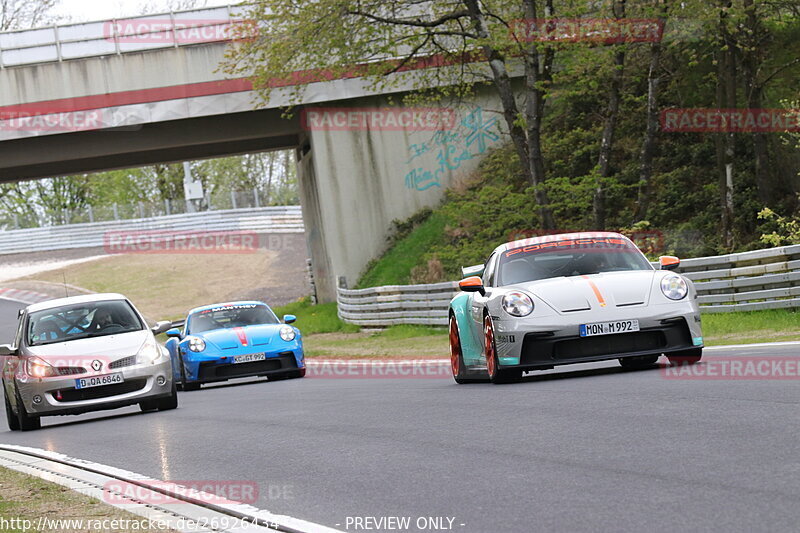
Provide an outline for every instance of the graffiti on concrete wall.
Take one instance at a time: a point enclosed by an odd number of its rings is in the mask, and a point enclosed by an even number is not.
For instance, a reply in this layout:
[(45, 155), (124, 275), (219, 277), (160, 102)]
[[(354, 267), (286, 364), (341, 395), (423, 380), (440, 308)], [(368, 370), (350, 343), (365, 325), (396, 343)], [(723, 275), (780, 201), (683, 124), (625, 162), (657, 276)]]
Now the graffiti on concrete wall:
[(478, 107), (462, 119), (456, 129), (451, 131), (439, 130), (425, 143), (413, 144), (408, 148), (409, 158), (406, 163), (412, 164), (424, 155), (436, 153), (431, 163), (418, 165), (405, 175), (405, 183), (407, 188), (418, 191), (423, 191), (433, 187), (441, 187), (447, 172), (458, 170), (463, 162), (477, 157), (485, 153), (489, 146), (501, 139), (496, 127), (497, 117), (485, 118), (482, 108)]

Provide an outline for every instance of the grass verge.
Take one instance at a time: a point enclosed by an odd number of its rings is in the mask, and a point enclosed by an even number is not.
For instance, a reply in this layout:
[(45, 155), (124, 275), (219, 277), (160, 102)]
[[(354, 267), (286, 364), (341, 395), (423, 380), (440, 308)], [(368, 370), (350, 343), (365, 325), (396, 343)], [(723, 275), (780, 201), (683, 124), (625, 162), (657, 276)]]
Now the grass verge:
[(791, 309), (775, 309), (771, 310), (725, 313), (703, 314), (703, 327), (705, 342), (707, 346), (719, 345), (790, 341), (800, 340), (800, 329), (797, 325), (800, 321), (800, 313)]
[(296, 326), (300, 329), (304, 336), (322, 333), (351, 333), (359, 331), (359, 327), (342, 321), (338, 316), (336, 303), (331, 303), (312, 305), (309, 298), (303, 298), (295, 302), (273, 308), (276, 315), (281, 319), (286, 314), (291, 314), (297, 317)]
[(357, 288), (410, 283), (410, 278), (412, 269), (423, 262), (423, 257), (434, 244), (442, 240), (447, 222), (446, 217), (440, 213), (435, 212), (404, 237), (399, 239), (383, 256), (370, 264), (358, 283)]
[[(13, 526), (2, 530), (16, 532), (41, 530), (36, 526), (43, 526), (48, 519), (51, 527), (41, 527), (42, 531), (94, 531), (106, 533), (110, 531), (125, 533), (135, 531), (140, 533), (150, 531), (164, 533), (175, 532), (168, 529), (147, 529), (147, 519), (121, 510), (84, 495), (80, 494), (60, 485), (2, 467), (0, 467), (0, 518), (5, 519), (5, 524)], [(59, 528), (53, 525), (53, 520), (83, 520), (82, 528), (77, 527), (74, 521), (71, 526), (64, 523)], [(105, 524), (118, 526), (102, 528)]]
[(314, 334), (304, 337), (304, 344), (307, 356), (311, 358), (348, 358), (417, 359), (444, 358), (448, 357), (448, 338), (445, 328), (402, 325), (392, 327), (376, 333), (359, 332), (355, 333), (328, 333)]

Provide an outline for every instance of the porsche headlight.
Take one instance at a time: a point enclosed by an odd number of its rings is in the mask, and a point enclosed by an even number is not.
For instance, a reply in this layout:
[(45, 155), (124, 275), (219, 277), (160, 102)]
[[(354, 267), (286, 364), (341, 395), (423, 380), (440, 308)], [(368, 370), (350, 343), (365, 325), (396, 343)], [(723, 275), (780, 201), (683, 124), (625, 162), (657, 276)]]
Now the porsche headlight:
[(688, 286), (685, 280), (682, 277), (675, 275), (664, 277), (661, 282), (661, 290), (666, 297), (672, 300), (682, 300), (688, 293)]
[(206, 344), (204, 340), (200, 338), (196, 337), (190, 337), (188, 344), (189, 350), (193, 352), (202, 352), (206, 348)]
[(528, 315), (534, 310), (534, 305), (531, 299), (527, 294), (520, 292), (510, 292), (502, 297), (502, 306), (506, 313), (516, 317), (523, 317)]
[(295, 339), (296, 335), (293, 327), (287, 325), (283, 325), (280, 329), (279, 333), (281, 338), (285, 341), (289, 342)]
[(37, 357), (32, 357), (27, 360), (26, 369), (28, 375), (35, 378), (51, 377), (57, 375), (56, 369), (51, 365), (45, 361)]
[(148, 339), (140, 349), (137, 355), (138, 364), (150, 364), (156, 361), (161, 355), (160, 349), (156, 342), (152, 339)]

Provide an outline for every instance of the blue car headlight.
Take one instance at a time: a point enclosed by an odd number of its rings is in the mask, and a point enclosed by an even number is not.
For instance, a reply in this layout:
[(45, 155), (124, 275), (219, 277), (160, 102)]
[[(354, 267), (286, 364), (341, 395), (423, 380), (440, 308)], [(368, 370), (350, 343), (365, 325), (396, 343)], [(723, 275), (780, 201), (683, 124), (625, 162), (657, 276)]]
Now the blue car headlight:
[(206, 349), (206, 344), (204, 340), (200, 338), (196, 337), (190, 337), (188, 344), (189, 350), (193, 352), (201, 352)]
[(279, 333), (281, 338), (285, 341), (289, 342), (295, 339), (296, 335), (294, 328), (287, 325), (283, 325), (280, 329)]

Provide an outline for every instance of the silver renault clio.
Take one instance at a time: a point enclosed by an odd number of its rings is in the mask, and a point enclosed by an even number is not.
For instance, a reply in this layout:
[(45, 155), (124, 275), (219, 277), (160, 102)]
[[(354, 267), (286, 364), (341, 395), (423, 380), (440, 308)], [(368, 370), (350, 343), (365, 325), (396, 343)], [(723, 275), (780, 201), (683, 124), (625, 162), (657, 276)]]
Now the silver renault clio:
[(18, 327), (13, 345), (0, 345), (0, 355), (3, 359), (2, 378), (8, 424), (11, 430), (30, 430), (40, 428), (40, 416), (75, 414), (139, 404), (143, 411), (173, 409), (177, 407), (177, 391), (172, 379), (171, 363), (167, 350), (156, 342), (154, 335), (163, 332), (172, 325), (168, 322), (160, 322), (151, 329), (130, 301), (120, 294), (93, 294), (51, 300), (31, 305), (20, 311)]

